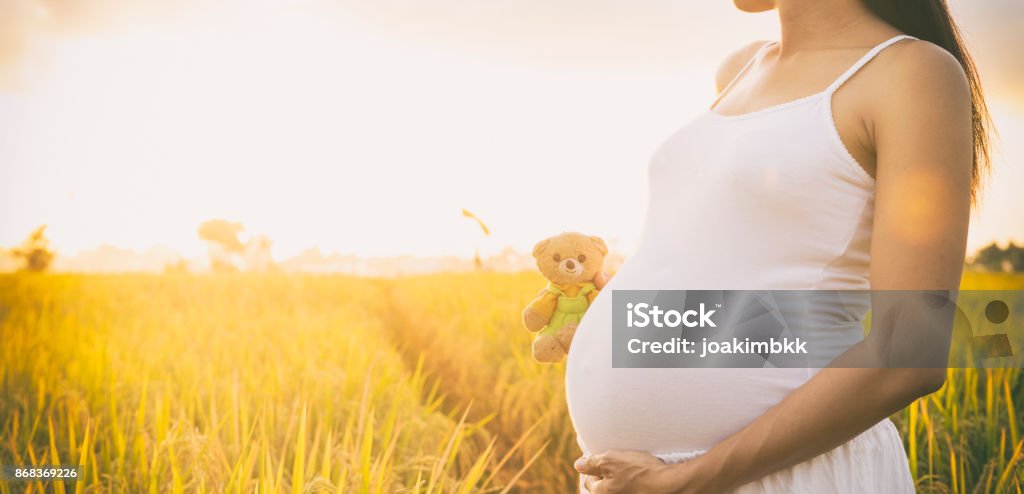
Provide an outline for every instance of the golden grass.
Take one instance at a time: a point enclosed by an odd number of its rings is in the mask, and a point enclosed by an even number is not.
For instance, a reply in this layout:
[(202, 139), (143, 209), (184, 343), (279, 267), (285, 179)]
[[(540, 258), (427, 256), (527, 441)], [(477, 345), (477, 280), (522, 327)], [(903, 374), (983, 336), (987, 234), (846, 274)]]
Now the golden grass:
[[(1018, 493), (1024, 491), (1024, 442), (1021, 435), (1024, 418), (1020, 406), (1024, 398), (1024, 373), (1019, 369), (969, 369), (948, 369), (946, 385), (936, 393), (919, 400), (894, 417), (903, 435), (912, 472), (916, 480), (918, 492), (931, 493)], [(1024, 274), (995, 274), (968, 272), (964, 274), (962, 286), (967, 289), (982, 290), (1024, 290)]]
[[(530, 335), (519, 326), (518, 312), (544, 282), (537, 275), (449, 274), (380, 281), (339, 276), (41, 275), (0, 275), (0, 464), (83, 464), (85, 481), (61, 485), (68, 492), (220, 492), (457, 493), (490, 492), (566, 493), (576, 489), (570, 462), (579, 454), (564, 403), (562, 366), (536, 365), (529, 356)], [(1018, 492), (1024, 483), (1021, 401), (1024, 379), (1018, 370), (951, 370), (947, 386), (896, 415), (919, 487), (924, 492)], [(966, 287), (995, 289), (1024, 289), (1024, 276), (967, 275)], [(53, 491), (56, 484), (0, 484), (0, 493)]]

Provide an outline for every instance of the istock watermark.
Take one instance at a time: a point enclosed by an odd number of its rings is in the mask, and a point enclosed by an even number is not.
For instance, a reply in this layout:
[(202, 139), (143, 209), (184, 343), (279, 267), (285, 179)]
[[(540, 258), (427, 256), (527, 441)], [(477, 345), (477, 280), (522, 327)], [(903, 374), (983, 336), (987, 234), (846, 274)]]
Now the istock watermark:
[(717, 327), (711, 319), (716, 310), (707, 310), (704, 303), (699, 305), (699, 310), (695, 309), (681, 311), (673, 310), (664, 311), (660, 307), (642, 303), (635, 304), (627, 303), (627, 326), (643, 328), (649, 325), (660, 328), (667, 327)]
[(613, 291), (612, 338), (613, 367), (823, 368), (828, 366), (913, 368), (932, 367), (1024, 367), (1024, 291), (965, 290), (954, 293), (939, 291), (861, 291), (795, 290), (763, 291), (693, 290), (617, 290)]

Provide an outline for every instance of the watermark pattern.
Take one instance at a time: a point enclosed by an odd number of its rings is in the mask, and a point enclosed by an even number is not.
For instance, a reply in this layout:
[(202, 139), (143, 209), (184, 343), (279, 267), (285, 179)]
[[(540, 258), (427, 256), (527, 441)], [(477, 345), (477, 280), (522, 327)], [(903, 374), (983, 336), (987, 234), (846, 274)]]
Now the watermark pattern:
[(1021, 349), (1024, 344), (1024, 291), (965, 290), (954, 293), (939, 291), (874, 291), (798, 290), (760, 291), (718, 290), (614, 290), (613, 295), (612, 357), (614, 367), (822, 368), (826, 366), (916, 368), (1024, 367)]

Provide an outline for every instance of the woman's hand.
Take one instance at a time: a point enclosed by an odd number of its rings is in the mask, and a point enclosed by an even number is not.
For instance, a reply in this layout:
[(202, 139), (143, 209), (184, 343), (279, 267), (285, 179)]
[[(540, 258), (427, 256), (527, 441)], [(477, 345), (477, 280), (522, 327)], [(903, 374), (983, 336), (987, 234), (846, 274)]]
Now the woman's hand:
[(673, 494), (679, 492), (691, 492), (688, 488), (694, 486), (687, 481), (687, 469), (684, 464), (668, 465), (656, 457), (647, 453), (634, 451), (611, 451), (604, 453), (583, 457), (576, 461), (574, 465), (577, 471), (586, 476), (584, 485), (591, 494)]
[(611, 451), (605, 453), (582, 457), (575, 462), (574, 467), (582, 474), (586, 475), (584, 485), (591, 494), (635, 493), (640, 494), (671, 494), (670, 486), (664, 484), (662, 472), (667, 466), (664, 462), (650, 454), (636, 451)]
[(602, 271), (597, 273), (594, 277), (593, 282), (595, 286), (598, 290), (602, 290), (610, 280), (612, 278), (606, 273)]

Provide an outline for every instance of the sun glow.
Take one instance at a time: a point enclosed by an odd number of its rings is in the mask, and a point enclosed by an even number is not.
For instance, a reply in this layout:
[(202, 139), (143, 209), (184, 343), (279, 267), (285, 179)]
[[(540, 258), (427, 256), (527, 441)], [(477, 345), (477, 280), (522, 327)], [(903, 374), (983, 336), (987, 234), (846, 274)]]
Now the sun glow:
[[(138, 250), (164, 245), (187, 256), (203, 256), (207, 248), (195, 232), (200, 223), (215, 218), (241, 222), (247, 235), (272, 238), (274, 258), (293, 256), (309, 248), (368, 256), (493, 254), (508, 246), (527, 253), (536, 240), (563, 230), (583, 231), (608, 238), (614, 250), (628, 253), (639, 232), (645, 207), (646, 161), (662, 139), (705, 108), (713, 92), (711, 73), (729, 45), (709, 42), (713, 50), (688, 50), (660, 40), (680, 30), (642, 8), (623, 21), (611, 15), (621, 8), (602, 3), (589, 17), (573, 20), (572, 12), (522, 9), (531, 19), (483, 17), (507, 38), (499, 48), (478, 48), (473, 39), (487, 39), (487, 29), (471, 23), (444, 34), (419, 32), (413, 18), (390, 24), (381, 20), (385, 9), (354, 2), (249, 2), (219, 0), (163, 17), (46, 41), (19, 91), (0, 92), (0, 130), (7, 137), (0, 151), (6, 179), (0, 183), (0, 245), (14, 245), (43, 222), (61, 255), (106, 244)], [(776, 36), (771, 16), (739, 16), (726, 3), (693, 8), (677, 17), (695, 26), (672, 43), (703, 37), (740, 38), (689, 18), (696, 15), (734, 19), (744, 38)], [(972, 246), (1016, 234), (1002, 210), (1020, 210), (1022, 201), (1008, 198), (995, 183), (991, 210), (984, 210)], [(512, 35), (545, 15), (562, 15), (572, 32), (547, 27)], [(488, 237), (461, 215), (462, 207), (473, 211), (492, 228)], [(619, 35), (615, 51), (594, 44), (607, 37), (605, 26)]]
[[(627, 102), (598, 101), (601, 89), (621, 82), (622, 75), (576, 73), (503, 66), (391, 37), (334, 8), (315, 12), (283, 7), (243, 11), (229, 18), (206, 14), (133, 30), (120, 29), (97, 37), (69, 40), (57, 47), (51, 72), (29, 93), (16, 158), (43, 182), (15, 192), (17, 208), (48, 220), (56, 244), (79, 249), (105, 242), (138, 249), (161, 243), (192, 254), (202, 249), (193, 231), (201, 221), (218, 216), (242, 222), (249, 231), (271, 235), (278, 253), (291, 254), (312, 246), (371, 255), (416, 254), (472, 254), (484, 240), (460, 218), (461, 207), (471, 207), (495, 225), (496, 235), (482, 247), (493, 250), (509, 245), (526, 249), (539, 236), (561, 229), (600, 225), (596, 212), (603, 211), (626, 226), (625, 231), (601, 232), (614, 237), (628, 234), (644, 204), (633, 195), (628, 208), (618, 211), (600, 192), (610, 189), (609, 174), (623, 174), (626, 186), (640, 192), (645, 152), (666, 129), (647, 132), (648, 146), (636, 146), (638, 134), (596, 151), (587, 134), (607, 132), (607, 122), (579, 120), (579, 114), (627, 108)], [(551, 214), (551, 200), (574, 213)], [(28, 227), (12, 217), (15, 232)]]

